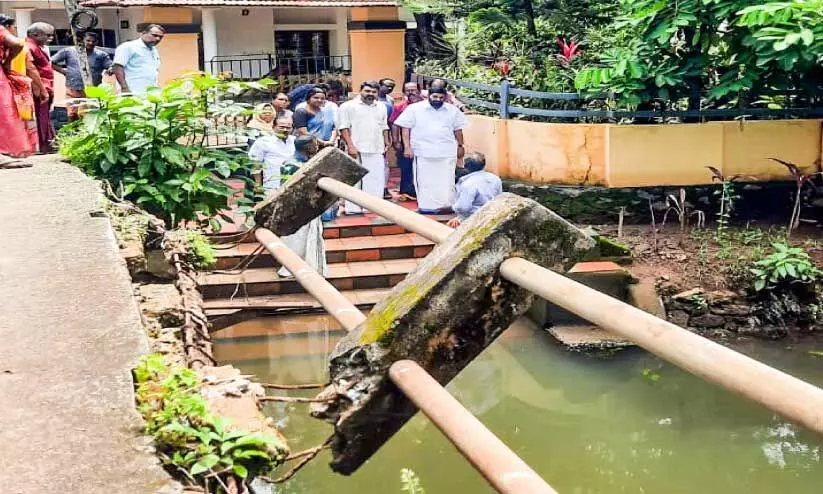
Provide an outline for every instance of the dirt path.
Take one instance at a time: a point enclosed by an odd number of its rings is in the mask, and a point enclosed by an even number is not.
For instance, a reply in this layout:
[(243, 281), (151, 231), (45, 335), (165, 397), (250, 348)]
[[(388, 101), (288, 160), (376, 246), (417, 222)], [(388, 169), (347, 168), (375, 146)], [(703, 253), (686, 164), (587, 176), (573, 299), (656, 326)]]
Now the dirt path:
[(134, 408), (130, 370), (137, 358), (148, 350), (128, 276), (107, 218), (90, 216), (91, 212), (101, 210), (98, 186), (75, 169), (48, 157), (37, 157), (34, 168), (0, 171), (0, 401), (0, 458), (4, 458), (0, 476), (0, 491), (7, 493), (135, 494), (176, 491), (140, 434), (138, 416)]

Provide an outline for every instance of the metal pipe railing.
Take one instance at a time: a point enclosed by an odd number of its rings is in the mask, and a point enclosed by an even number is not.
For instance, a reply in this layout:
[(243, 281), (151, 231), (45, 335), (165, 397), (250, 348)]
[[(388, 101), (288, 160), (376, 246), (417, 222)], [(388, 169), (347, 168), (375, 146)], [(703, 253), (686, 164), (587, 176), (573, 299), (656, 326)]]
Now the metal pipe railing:
[[(760, 403), (769, 409), (818, 433), (823, 433), (823, 390), (803, 381), (663, 320), (524, 259), (514, 258), (505, 261), (501, 266), (502, 277), (604, 328), (629, 339), (640, 346), (679, 367), (712, 382)], [(365, 207), (404, 227), (440, 244), (454, 231), (445, 225), (325, 176), (318, 181), (319, 188)]]
[(487, 480), (497, 491), (502, 493), (557, 494), (555, 490), (548, 485), (545, 481), (470, 412), (466, 409), (444, 388), (421, 367), (415, 362), (408, 360), (401, 360), (392, 364), (389, 371), (390, 378), (407, 397), (428, 417)]
[(290, 249), (271, 231), (263, 228), (259, 228), (254, 232), (257, 239), (272, 255), (278, 262), (293, 274), (297, 282), (301, 284), (305, 290), (323, 305), (327, 312), (331, 315), (348, 331), (352, 331), (366, 319), (362, 312), (321, 275), (314, 270), (299, 256)]
[(403, 226), (407, 229), (437, 243), (443, 243), (454, 230), (447, 226), (403, 207), (371, 195), (359, 189), (327, 177), (318, 179), (318, 188), (337, 196), (342, 197), (386, 218), (390, 219)]
[[(432, 421), (485, 478), (502, 494), (534, 493), (539, 494), (557, 494), (552, 488), (520, 458), (487, 428), (421, 367), (412, 361), (405, 360), (397, 362), (390, 368), (389, 377)], [(360, 310), (286, 245), (270, 230), (259, 228), (255, 231), (256, 238), (272, 255), (280, 263), (294, 275), (296, 280), (348, 331), (352, 331), (367, 318)]]

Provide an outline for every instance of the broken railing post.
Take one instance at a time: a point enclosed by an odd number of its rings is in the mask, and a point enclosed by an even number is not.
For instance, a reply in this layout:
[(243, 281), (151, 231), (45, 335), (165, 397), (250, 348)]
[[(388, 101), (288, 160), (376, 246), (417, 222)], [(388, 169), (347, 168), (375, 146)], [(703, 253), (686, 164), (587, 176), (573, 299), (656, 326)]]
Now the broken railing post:
[(365, 316), (355, 306), (321, 275), (313, 269), (298, 255), (290, 249), (270, 230), (263, 228), (258, 228), (255, 233), (257, 239), (279, 263), (291, 272), (304, 289), (323, 305), (327, 312), (339, 322), (347, 331), (351, 331), (365, 320)]
[(326, 192), (318, 187), (318, 181), (324, 177), (329, 177), (344, 183), (354, 185), (366, 175), (367, 170), (346, 154), (333, 146), (321, 151), (304, 165), (284, 184), (273, 192), (255, 208), (255, 221), (258, 226), (267, 228), (277, 235), (283, 236), (292, 234), (320, 215), (339, 200), (337, 196)]
[[(554, 490), (521, 459), (467, 410), (417, 364), (410, 361), (398, 361), (390, 369), (390, 377), (417, 406), (430, 418), (498, 492), (505, 494), (517, 494), (523, 492), (538, 494), (557, 494)], [(295, 275), (297, 281), (320, 302), (323, 307), (348, 331), (352, 331), (367, 319), (360, 310), (270, 231), (260, 227), (256, 232), (256, 237), (275, 258)]]
[(532, 293), (500, 278), (499, 265), (509, 257), (523, 257), (548, 268), (564, 271), (596, 247), (593, 239), (536, 202), (510, 194), (503, 194), (477, 212), (432, 252), (382, 301), (374, 307), (363, 324), (342, 339), (330, 359), (330, 386), (319, 396), (333, 401), (312, 405), (312, 415), (335, 424), (331, 467), (344, 475), (352, 473), (401, 427), (418, 410), (389, 379), (388, 370), (398, 360), (414, 360), (439, 383), (445, 385), (454, 377), (531, 305)]

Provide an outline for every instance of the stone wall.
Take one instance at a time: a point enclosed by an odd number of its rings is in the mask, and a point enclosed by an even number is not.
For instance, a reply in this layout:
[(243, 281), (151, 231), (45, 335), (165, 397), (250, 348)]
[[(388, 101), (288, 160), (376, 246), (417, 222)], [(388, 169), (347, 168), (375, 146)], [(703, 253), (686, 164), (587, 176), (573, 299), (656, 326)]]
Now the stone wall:
[[(539, 185), (506, 180), (503, 185), (505, 191), (533, 199), (565, 218), (577, 224), (604, 224), (617, 222), (621, 208), (625, 208), (624, 223), (650, 223), (649, 201), (656, 214), (656, 222), (661, 222), (667, 208), (666, 197), (672, 195), (679, 198), (679, 187), (612, 188), (587, 186)], [(750, 221), (761, 221), (777, 217), (780, 222), (789, 218), (796, 189), (794, 182), (770, 182), (766, 183), (738, 183), (735, 189), (740, 198), (736, 202), (733, 220), (743, 223)], [(684, 187), (690, 209), (704, 211), (707, 221), (712, 221), (718, 209), (720, 184)], [(821, 217), (819, 206), (823, 206), (823, 201), (813, 197), (813, 190), (810, 186), (806, 191), (806, 205), (802, 217), (816, 218)], [(671, 212), (667, 222), (677, 223), (676, 214)]]

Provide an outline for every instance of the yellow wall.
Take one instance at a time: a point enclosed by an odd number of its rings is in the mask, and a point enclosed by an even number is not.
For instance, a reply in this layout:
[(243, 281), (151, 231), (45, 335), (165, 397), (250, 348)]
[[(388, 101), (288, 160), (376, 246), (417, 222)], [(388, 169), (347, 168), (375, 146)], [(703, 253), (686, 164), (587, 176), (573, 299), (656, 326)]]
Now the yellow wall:
[(351, 9), (351, 20), (356, 21), (392, 20), (398, 20), (399, 16), (399, 12), (397, 7), (355, 7)]
[(792, 180), (784, 167), (767, 159), (773, 157), (796, 163), (806, 172), (818, 171), (823, 137), (823, 120), (788, 120), (741, 122), (714, 122), (702, 124), (638, 125), (550, 124), (470, 115), (470, 127), (464, 130), (467, 150), (483, 152), (487, 156), (488, 169), (507, 179), (536, 183), (606, 185), (612, 187), (633, 187), (663, 185), (693, 185), (711, 183), (711, 176), (706, 166), (718, 167), (728, 176), (738, 174), (752, 177), (756, 180)]
[(170, 81), (186, 73), (199, 70), (198, 34), (194, 33), (181, 33), (179, 34), (167, 34), (157, 48), (161, 59), (161, 65), (159, 79), (162, 86)]
[(605, 184), (605, 139), (606, 127), (598, 125), (569, 125), (512, 120), (508, 124), (509, 161), (507, 174), (512, 178), (528, 182), (590, 184)]
[(148, 23), (167, 24), (188, 24), (192, 23), (193, 16), (192, 9), (186, 8), (146, 7), (144, 10), (144, 22)]
[[(198, 34), (194, 33), (168, 33), (157, 47), (161, 58), (161, 65), (159, 79), (160, 84), (163, 85), (176, 78), (186, 73), (199, 70)], [(176, 8), (146, 7), (144, 11), (144, 23), (157, 23), (162, 25), (189, 24), (193, 23), (193, 13), (191, 8)]]
[(359, 91), (360, 85), (364, 80), (377, 80), (384, 77), (389, 77), (399, 82), (404, 80), (405, 38), (404, 30), (366, 30), (362, 31), (349, 31), (352, 62), (352, 87), (355, 92)]

